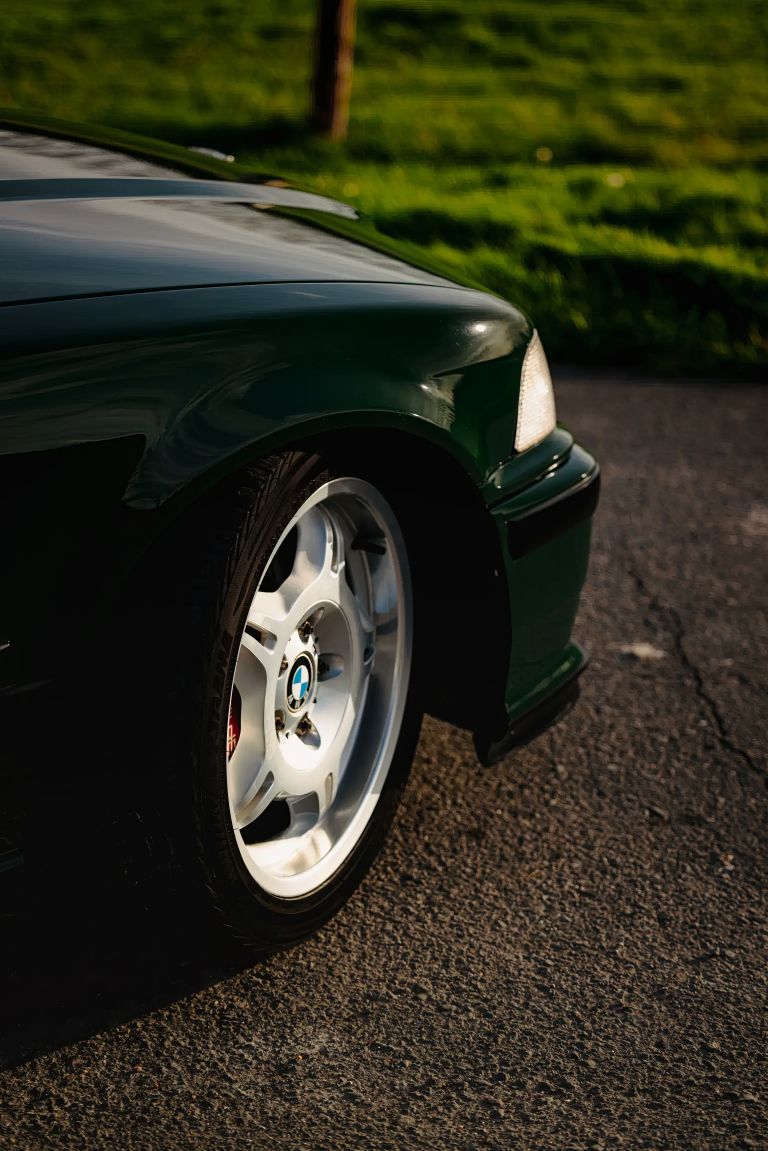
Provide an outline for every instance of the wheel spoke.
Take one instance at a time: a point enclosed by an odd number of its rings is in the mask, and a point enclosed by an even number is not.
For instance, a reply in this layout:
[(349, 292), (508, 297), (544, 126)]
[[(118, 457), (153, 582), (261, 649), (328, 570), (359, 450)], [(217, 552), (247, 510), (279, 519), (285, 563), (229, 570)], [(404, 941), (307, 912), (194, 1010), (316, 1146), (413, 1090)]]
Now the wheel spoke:
[(275, 725), (274, 704), (275, 688), (280, 672), (280, 651), (272, 633), (263, 633), (259, 639), (246, 630), (243, 635), (233, 683), (240, 697), (240, 732), (237, 744), (227, 763), (228, 784), (236, 826), (242, 826), (256, 817), (252, 809), (254, 798), (260, 794), (267, 778), (279, 775), (274, 766), (279, 763)]
[[(362, 693), (351, 693), (340, 722), (332, 732), (328, 730), (319, 712), (313, 728), (316, 733), (316, 745), (322, 756), (322, 778), (316, 784), (317, 797), (322, 800), (326, 787), (326, 777), (332, 776), (332, 791), (334, 796), (344, 772), (354, 741), (351, 737), (361, 718), (364, 704), (364, 689)], [(326, 809), (321, 802), (321, 811)]]
[(319, 508), (313, 508), (298, 522), (296, 552), (292, 569), (276, 591), (257, 591), (248, 613), (248, 629), (268, 652), (277, 649), (282, 653), (293, 631), (312, 608), (323, 602), (338, 603), (340, 578), (344, 563), (344, 540), (343, 531), (335, 516)]
[(290, 606), (280, 590), (275, 592), (257, 592), (252, 601), (248, 614), (246, 629), (241, 642), (245, 645), (266, 669), (274, 657), (279, 661), (290, 634)]
[(299, 521), (297, 532), (297, 546), (293, 574), (306, 574), (308, 568), (318, 573), (333, 568), (337, 568), (343, 560), (343, 536), (335, 517), (327, 509), (313, 508)]
[(275, 716), (267, 710), (263, 687), (264, 681), (264, 670), (254, 659), (248, 658), (249, 648), (242, 648), (236, 671), (235, 684), (240, 695), (240, 735), (236, 746), (227, 763), (228, 789), (232, 806), (234, 828), (241, 829), (258, 817), (280, 793), (282, 786), (282, 762), (275, 727)]
[(328, 598), (343, 555), (343, 538), (332, 516), (319, 508), (312, 508), (299, 522), (297, 529), (297, 545), (293, 568), (279, 590), (292, 615), (298, 603)]
[(366, 607), (349, 585), (342, 571), (339, 581), (339, 601), (349, 627), (352, 657), (350, 671), (353, 684), (370, 671), (375, 653), (375, 626)]
[(337, 587), (343, 571), (345, 560), (345, 545), (343, 528), (337, 516), (327, 510), (314, 509), (318, 519), (311, 518), (311, 526), (304, 528), (304, 520), (300, 521), (303, 529), (299, 532), (299, 543), (297, 547), (297, 558), (298, 574), (305, 589), (318, 600), (324, 598), (338, 603)]
[(278, 781), (271, 771), (267, 771), (259, 781), (258, 786), (253, 786), (241, 803), (235, 806), (233, 824), (237, 830), (241, 830), (257, 819), (280, 794), (280, 789)]
[(295, 837), (300, 836), (310, 830), (318, 823), (318, 800), (313, 791), (298, 797), (292, 797), (287, 800), (290, 818), (290, 822), (287, 831), (287, 836)]
[(282, 647), (271, 633), (261, 633), (259, 639), (247, 629), (243, 634), (234, 679), (235, 686), (240, 694), (243, 714), (242, 722), (243, 730), (269, 730), (268, 719), (275, 719), (267, 702), (275, 697), (276, 685), (282, 669)]
[(244, 727), (235, 749), (227, 763), (228, 786), (235, 818), (236, 826), (241, 824), (241, 813), (249, 808), (252, 800), (261, 790), (266, 778), (274, 779), (274, 773), (270, 769), (264, 753), (263, 740), (253, 729), (252, 725), (248, 724)]

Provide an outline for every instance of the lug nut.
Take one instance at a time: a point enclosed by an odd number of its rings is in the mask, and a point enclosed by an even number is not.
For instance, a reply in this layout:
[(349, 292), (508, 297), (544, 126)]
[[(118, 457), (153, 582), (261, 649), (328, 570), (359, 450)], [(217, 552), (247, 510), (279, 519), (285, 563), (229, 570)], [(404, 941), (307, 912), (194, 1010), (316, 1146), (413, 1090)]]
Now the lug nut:
[(283, 730), (285, 726), (285, 721), (284, 714), (282, 710), (277, 710), (275, 713), (275, 723), (276, 731), (279, 732)]
[(281, 661), (279, 673), (282, 674), (287, 670), (288, 666), (288, 662), (284, 655)]
[(309, 639), (312, 633), (312, 626), (310, 621), (306, 620), (298, 629), (298, 633), (301, 640), (306, 643)]

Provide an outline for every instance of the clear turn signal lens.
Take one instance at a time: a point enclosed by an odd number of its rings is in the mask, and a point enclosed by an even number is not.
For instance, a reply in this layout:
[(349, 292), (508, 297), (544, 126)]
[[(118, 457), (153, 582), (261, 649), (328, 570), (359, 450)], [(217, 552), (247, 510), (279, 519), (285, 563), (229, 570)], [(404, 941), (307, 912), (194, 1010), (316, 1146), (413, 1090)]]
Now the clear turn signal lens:
[(538, 334), (535, 330), (526, 352), (522, 366), (515, 445), (516, 451), (523, 451), (535, 445), (553, 431), (556, 425), (555, 402), (551, 378), (545, 353)]

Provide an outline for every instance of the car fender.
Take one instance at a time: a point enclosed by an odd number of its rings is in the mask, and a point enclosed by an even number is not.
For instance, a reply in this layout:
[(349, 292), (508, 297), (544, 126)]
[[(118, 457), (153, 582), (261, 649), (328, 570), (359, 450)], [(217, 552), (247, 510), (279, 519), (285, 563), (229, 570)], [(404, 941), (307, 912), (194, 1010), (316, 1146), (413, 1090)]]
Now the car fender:
[(393, 429), (430, 442), (455, 460), (478, 489), (510, 453), (514, 438), (520, 368), (532, 327), (523, 314), (497, 298), (468, 289), (410, 285), (324, 283), (210, 287), (51, 301), (0, 308), (0, 409), (0, 480), (20, 495), (0, 525), (9, 558), (0, 573), (0, 629), (17, 652), (16, 636), (50, 636), (49, 617), (70, 628), (79, 605), (92, 604), (114, 591), (148, 547), (207, 490), (257, 457), (345, 429), (359, 441), (367, 429)]
[(0, 455), (47, 451), (70, 445), (139, 435), (145, 446), (126, 487), (124, 501), (134, 507), (158, 506), (183, 486), (255, 449), (269, 451), (328, 427), (393, 424), (441, 443), (479, 483), (509, 454), (514, 436), (520, 364), (531, 333), (530, 322), (517, 310), (494, 297), (472, 290), (385, 284), (277, 284), (138, 293), (9, 307), (0, 311), (0, 345), (5, 350), (0, 385), (3, 420)]

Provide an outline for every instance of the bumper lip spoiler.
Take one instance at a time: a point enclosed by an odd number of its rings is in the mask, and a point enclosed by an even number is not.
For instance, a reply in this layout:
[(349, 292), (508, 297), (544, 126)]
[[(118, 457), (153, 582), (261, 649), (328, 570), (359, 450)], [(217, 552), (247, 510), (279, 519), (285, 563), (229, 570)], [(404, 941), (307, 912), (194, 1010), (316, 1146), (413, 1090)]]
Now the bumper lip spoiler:
[(509, 555), (514, 559), (518, 559), (562, 534), (593, 515), (597, 507), (600, 491), (600, 469), (596, 464), (591, 472), (577, 485), (568, 489), (545, 504), (509, 520), (507, 526)]
[(501, 760), (513, 749), (524, 746), (562, 719), (572, 708), (580, 694), (580, 677), (590, 660), (587, 653), (583, 653), (583, 660), (572, 676), (568, 679), (551, 695), (509, 724), (507, 730), (498, 740), (481, 742), (476, 739), (475, 744), (477, 755), (483, 766), (493, 766)]

